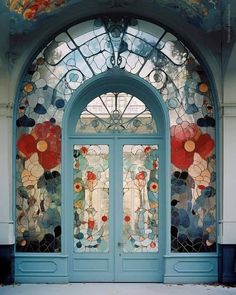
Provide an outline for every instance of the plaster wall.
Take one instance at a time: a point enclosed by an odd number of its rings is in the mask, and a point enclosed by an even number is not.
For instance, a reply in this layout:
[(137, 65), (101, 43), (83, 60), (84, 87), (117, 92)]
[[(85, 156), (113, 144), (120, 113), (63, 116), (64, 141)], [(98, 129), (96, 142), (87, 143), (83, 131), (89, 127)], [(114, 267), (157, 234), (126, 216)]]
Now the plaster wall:
[(236, 153), (235, 155), (236, 145), (236, 87), (235, 79), (236, 77), (236, 38), (235, 34), (236, 26), (236, 1), (229, 1), (223, 16), (222, 53), (222, 103), (221, 107), (222, 123), (222, 164), (220, 172), (222, 175), (222, 188), (221, 211), (221, 217), (219, 229), (219, 243), (227, 245), (236, 245), (236, 220), (235, 209), (236, 205), (235, 190), (235, 175), (234, 171), (236, 166)]
[(0, 28), (2, 28), (0, 36), (0, 108), (0, 137), (1, 141), (0, 148), (0, 195), (0, 200), (2, 205), (0, 207), (0, 245), (5, 245), (14, 244), (14, 235), (12, 217), (12, 175), (11, 173), (12, 161), (12, 103), (9, 94), (9, 69), (8, 65), (9, 45), (9, 16), (7, 12), (1, 12), (0, 21)]

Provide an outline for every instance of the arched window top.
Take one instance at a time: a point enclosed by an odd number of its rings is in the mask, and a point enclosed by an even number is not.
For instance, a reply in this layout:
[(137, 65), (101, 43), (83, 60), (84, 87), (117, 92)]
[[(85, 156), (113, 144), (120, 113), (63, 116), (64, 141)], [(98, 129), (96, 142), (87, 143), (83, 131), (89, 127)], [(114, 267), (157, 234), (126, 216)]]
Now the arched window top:
[(139, 19), (127, 18), (106, 18), (90, 20), (71, 27), (54, 38), (37, 56), (25, 75), (22, 87), (22, 94), (19, 101), (20, 117), (24, 115), (17, 123), (22, 126), (31, 127), (48, 119), (61, 125), (63, 114), (67, 104), (75, 90), (90, 78), (115, 67), (139, 76), (151, 84), (159, 91), (169, 110), (171, 125), (180, 124), (184, 121), (195, 122), (198, 118), (203, 118), (207, 115), (213, 117), (213, 112), (208, 110), (208, 106), (213, 108), (213, 103), (208, 81), (204, 71), (195, 58), (177, 38), (157, 25)]
[(141, 100), (134, 96), (126, 93), (106, 93), (95, 98), (85, 107), (80, 116), (76, 126), (76, 133), (112, 133), (116, 132), (121, 133), (155, 134), (157, 130), (156, 124), (151, 113), (144, 103)]
[[(169, 147), (171, 155), (170, 187), (172, 206), (171, 246), (173, 252), (214, 252), (216, 248), (216, 191), (215, 116), (214, 104), (209, 82), (206, 73), (194, 56), (177, 38), (162, 28), (146, 21), (132, 18), (104, 17), (104, 18), (87, 21), (71, 27), (58, 35), (43, 48), (28, 67), (23, 78), (18, 103), (16, 124), (17, 158), (17, 228), (17, 250), (22, 251), (51, 251), (60, 252), (60, 243), (55, 242), (60, 233), (61, 168), (61, 140), (61, 128), (64, 115), (65, 110), (75, 107), (76, 115), (70, 118), (70, 130), (64, 128), (66, 136), (78, 136), (74, 132), (74, 126), (81, 133), (81, 121), (77, 124), (78, 117), (83, 109), (81, 117), (87, 126), (89, 103), (91, 98), (99, 99), (98, 95), (106, 94), (110, 91), (130, 93), (146, 104), (154, 117), (157, 124), (152, 130), (160, 135), (166, 143), (171, 142)], [(111, 87), (111, 83), (99, 93), (94, 81), (101, 80), (107, 75), (113, 82), (116, 77), (111, 71), (119, 69), (128, 82), (138, 79), (143, 83), (136, 83), (132, 91), (127, 88)], [(117, 126), (115, 117), (116, 111), (113, 93), (113, 105), (106, 129), (110, 126), (122, 128), (120, 122)], [(96, 116), (100, 118), (99, 123), (104, 119), (105, 113), (98, 116), (96, 111), (90, 119), (93, 129), (98, 129)], [(147, 96), (138, 93), (144, 84), (149, 90), (154, 89), (155, 95)], [(93, 94), (88, 98), (87, 87), (94, 88)], [(140, 122), (132, 117), (134, 131)], [(52, 242), (49, 246), (43, 246), (49, 235)], [(163, 116), (159, 116), (158, 108), (166, 111)], [(149, 125), (143, 121), (146, 134)], [(163, 121), (170, 129), (162, 128)], [(25, 240), (29, 232), (32, 240)], [(37, 210), (32, 215), (34, 203)], [(38, 196), (37, 200), (29, 198), (32, 196)], [(132, 76), (128, 81), (127, 76)]]
[(48, 120), (61, 124), (65, 107), (74, 92), (83, 82), (100, 73), (107, 71), (112, 68), (117, 67), (123, 70), (137, 75), (152, 84), (160, 93), (163, 98), (170, 113), (171, 125), (180, 124), (184, 121), (194, 122), (198, 119), (207, 115), (212, 117), (213, 111), (209, 112), (208, 106), (214, 108), (207, 78), (202, 68), (194, 57), (177, 38), (157, 25), (139, 19), (127, 18), (106, 18), (90, 20), (71, 27), (54, 38), (38, 55), (33, 62), (24, 78), (21, 98), (19, 102), (20, 114), (26, 116), (17, 124), (30, 125)]

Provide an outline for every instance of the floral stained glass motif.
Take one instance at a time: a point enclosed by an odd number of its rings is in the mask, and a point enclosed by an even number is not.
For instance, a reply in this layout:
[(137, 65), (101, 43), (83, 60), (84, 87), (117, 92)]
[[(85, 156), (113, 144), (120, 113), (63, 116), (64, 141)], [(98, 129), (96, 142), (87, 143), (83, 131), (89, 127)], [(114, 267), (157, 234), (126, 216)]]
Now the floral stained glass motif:
[[(17, 195), (17, 224), (16, 229), (17, 243), (25, 246), (17, 247), (17, 251), (59, 251), (60, 238), (54, 231), (60, 224), (61, 181), (60, 174), (61, 155), (60, 144), (60, 130), (65, 109), (74, 92), (87, 80), (92, 77), (115, 68), (138, 76), (158, 90), (169, 113), (169, 123), (171, 130), (171, 172), (172, 244), (172, 252), (212, 252), (216, 250), (216, 183), (215, 128), (215, 115), (212, 91), (205, 71), (190, 51), (177, 38), (161, 27), (139, 19), (104, 17), (74, 25), (58, 35), (41, 50), (28, 68), (22, 81), (18, 104), (16, 125), (17, 159), (17, 181), (16, 185)], [(81, 132), (84, 125), (89, 132), (103, 132), (107, 128), (96, 117), (96, 112), (90, 117), (85, 109), (76, 131)], [(113, 127), (122, 126), (119, 113), (115, 112), (108, 115), (109, 120), (113, 120)], [(127, 130), (131, 133), (139, 132), (143, 127), (138, 118), (131, 123), (132, 128)], [(50, 241), (50, 247), (31, 246), (33, 241), (37, 241), (34, 245), (44, 243), (45, 239)], [(36, 163), (37, 169), (27, 166), (30, 162)], [(101, 105), (102, 96), (95, 99)], [(118, 104), (122, 102), (122, 97), (118, 96)], [(113, 104), (110, 112), (116, 111)], [(147, 127), (142, 132), (148, 133)], [(112, 131), (118, 132), (115, 127)], [(157, 127), (156, 132), (160, 132)]]
[(17, 221), (16, 225), (17, 233), (16, 248), (21, 251), (38, 252), (60, 252), (61, 220), (61, 201), (60, 197), (61, 187), (60, 163), (61, 153), (61, 127), (46, 120), (43, 124), (38, 123), (31, 129), (30, 133), (26, 132), (21, 134), (17, 142), (18, 151), (17, 160), (17, 166), (18, 170), (17, 179), (17, 188), (16, 213)]
[(148, 108), (137, 98), (133, 96), (126, 93), (106, 93), (96, 98), (89, 103), (83, 111), (78, 121), (76, 128), (76, 132), (83, 133), (101, 133), (108, 132), (131, 133), (144, 133), (142, 134), (156, 133), (156, 125), (154, 120)]
[(123, 252), (158, 252), (158, 229), (159, 191), (159, 167), (158, 146), (156, 145), (147, 146), (139, 145), (123, 145), (123, 193), (124, 197), (123, 202), (123, 210), (124, 214), (123, 219), (123, 237), (124, 241)]
[(73, 201), (74, 213), (74, 251), (79, 253), (84, 252), (109, 252), (109, 174), (108, 161), (109, 147), (106, 145), (88, 145), (84, 146), (80, 145), (74, 145), (73, 182), (73, 192), (74, 197)]
[(29, 21), (34, 20), (36, 19), (39, 14), (52, 12), (52, 11), (56, 10), (59, 6), (61, 6), (67, 2), (66, 0), (52, 0), (54, 1), (48, 0), (6, 0), (6, 3), (8, 7), (9, 7), (11, 11), (14, 11), (19, 14), (25, 19)]
[[(198, 119), (197, 124), (186, 122), (171, 127), (171, 156), (172, 164), (171, 191), (172, 197), (171, 206), (172, 218), (171, 222), (172, 248), (182, 252), (186, 252), (190, 250), (196, 252), (214, 251), (216, 246), (216, 234), (215, 197), (216, 193), (215, 184), (216, 179), (215, 170), (215, 164), (214, 143), (213, 136), (207, 128), (201, 128), (201, 121), (206, 122), (203, 124), (208, 125), (207, 120)], [(207, 119), (212, 125), (213, 119)], [(209, 131), (204, 133), (204, 129)]]

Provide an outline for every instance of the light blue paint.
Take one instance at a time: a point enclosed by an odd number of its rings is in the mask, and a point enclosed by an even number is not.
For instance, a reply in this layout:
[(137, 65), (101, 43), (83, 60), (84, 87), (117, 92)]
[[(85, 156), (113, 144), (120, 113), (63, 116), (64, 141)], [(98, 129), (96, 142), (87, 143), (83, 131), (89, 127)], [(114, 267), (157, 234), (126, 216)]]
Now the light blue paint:
[(15, 261), (15, 269), (16, 275), (15, 279), (16, 283), (30, 283), (34, 282), (43, 283), (64, 283), (68, 282), (68, 259), (66, 255), (56, 254), (52, 253), (46, 254), (38, 253), (30, 254), (32, 255), (21, 253), (23, 254), (16, 254)]
[(163, 281), (165, 283), (205, 283), (216, 282), (218, 279), (218, 259), (217, 254), (205, 253), (204, 254), (200, 253), (193, 254), (189, 255), (189, 253), (183, 254), (181, 255), (176, 253), (171, 255), (165, 255), (164, 259), (165, 269), (165, 273)]
[[(166, 246), (166, 238), (165, 215), (167, 195), (165, 171), (167, 166), (166, 162), (165, 154), (167, 150), (165, 141), (169, 138), (169, 120), (166, 106), (156, 89), (140, 78), (116, 68), (105, 73), (96, 76), (83, 84), (69, 101), (63, 120), (63, 144), (62, 175), (67, 175), (63, 182), (64, 186), (62, 194), (68, 196), (66, 208), (68, 216), (71, 216), (67, 225), (69, 258), (69, 273), (70, 281), (118, 281), (127, 282), (131, 281), (156, 282), (161, 282), (163, 279), (163, 257)], [(109, 161), (111, 183), (110, 194), (111, 200), (109, 217), (111, 238), (110, 253), (89, 253), (73, 254), (73, 241), (72, 237), (73, 221), (73, 214), (70, 213), (73, 207), (72, 192), (72, 182), (73, 144), (109, 144), (110, 152), (112, 156)], [(160, 165), (159, 171), (160, 183), (160, 201), (159, 218), (160, 222), (159, 227), (160, 233), (159, 237), (160, 245), (160, 249), (158, 253), (123, 253), (117, 245), (122, 239), (123, 212), (122, 207), (123, 198), (119, 197), (123, 195), (122, 180), (122, 174), (116, 171), (122, 171), (122, 148), (124, 144), (158, 144), (160, 149), (159, 153)], [(97, 96), (108, 92), (125, 92), (134, 95), (143, 101), (152, 113), (157, 123), (158, 129), (157, 135), (148, 135), (142, 136), (135, 134), (121, 134), (114, 136), (113, 132), (109, 134), (86, 135), (75, 134), (75, 127), (78, 119), (83, 109), (91, 100)], [(122, 212), (120, 215), (115, 212)]]
[[(78, 143), (78, 138), (74, 133), (75, 125), (79, 115), (84, 106), (94, 97), (106, 91), (122, 91), (129, 92), (141, 98), (149, 97), (153, 97), (154, 101), (144, 101), (150, 110), (158, 110), (163, 114), (157, 117), (158, 111), (153, 114), (158, 123), (157, 125), (161, 126), (160, 132), (155, 141), (155, 136), (148, 136), (150, 142), (160, 144), (160, 151), (165, 151), (160, 158), (160, 167), (163, 167), (163, 175), (163, 184), (161, 194), (165, 200), (162, 205), (163, 210), (160, 211), (160, 218), (165, 228), (162, 233), (163, 243), (160, 243), (160, 253), (166, 254), (163, 264), (162, 257), (157, 262), (161, 264), (158, 270), (160, 276), (158, 281), (163, 281), (167, 283), (174, 282), (203, 282), (216, 281), (217, 273), (217, 256), (210, 258), (214, 266), (214, 271), (210, 270), (210, 275), (208, 264), (202, 264), (198, 272), (189, 270), (177, 271), (173, 268), (175, 264), (192, 261), (190, 257), (195, 257), (197, 267), (199, 258), (206, 259), (202, 261), (209, 261), (209, 254), (203, 255), (199, 253), (183, 255), (180, 258), (178, 253), (170, 255), (170, 192), (168, 191), (170, 187), (170, 165), (165, 165), (170, 162), (169, 123), (168, 113), (165, 105), (158, 93), (157, 90), (141, 79), (131, 74), (118, 71), (113, 74), (116, 75), (116, 79), (109, 73), (100, 74), (81, 86), (70, 101), (66, 110), (63, 123), (63, 142), (62, 153), (63, 157), (62, 172), (63, 182), (62, 193), (62, 222), (63, 234), (62, 253), (70, 253), (72, 248), (68, 238), (68, 229), (72, 227), (68, 215), (72, 207), (72, 204), (68, 197), (71, 193), (72, 181), (72, 147), (73, 143)], [(72, 270), (72, 258), (68, 260), (66, 256), (62, 258), (62, 254), (58, 254), (58, 258), (54, 258), (54, 254), (33, 254), (28, 253), (23, 259), (19, 254), (16, 258), (16, 280), (19, 282), (58, 282), (73, 281)], [(109, 261), (108, 273), (112, 269), (116, 277), (121, 277), (120, 281), (134, 281), (134, 272), (137, 281), (157, 281), (157, 277), (151, 277), (147, 264), (139, 273), (133, 269), (137, 269), (136, 260), (130, 262), (130, 256), (123, 262), (130, 271), (122, 276), (119, 267), (117, 268)], [(107, 261), (103, 260), (92, 281), (114, 281), (114, 275), (108, 277), (104, 280), (104, 264), (106, 267)], [(26, 261), (34, 263), (36, 269), (30, 277), (28, 271), (22, 269), (22, 261)], [(49, 270), (53, 262), (57, 265), (56, 270), (50, 275), (45, 271), (46, 267), (41, 263), (46, 258)], [(107, 134), (102, 137), (114, 147), (112, 140), (113, 134)], [(86, 143), (91, 143), (91, 139), (87, 137), (81, 138), (79, 142)], [(131, 138), (125, 134), (120, 137), (127, 143)], [(75, 265), (85, 268), (80, 260), (76, 260)], [(84, 280), (89, 281), (86, 275), (86, 271), (83, 271), (82, 281)], [(139, 136), (134, 135), (134, 141), (141, 143), (138, 140)], [(102, 143), (104, 139), (100, 139), (96, 138), (96, 143)], [(168, 134), (164, 143), (163, 141), (163, 134)], [(78, 97), (82, 97), (81, 101), (78, 102)], [(111, 226), (115, 227), (115, 222)], [(21, 264), (21, 268), (17, 267)]]
[[(163, 268), (164, 278), (164, 282), (169, 283), (175, 283), (193, 282), (197, 283), (217, 281), (217, 255), (197, 253), (187, 253), (180, 258), (179, 254), (175, 253), (170, 255), (170, 188), (170, 164), (165, 167), (164, 175), (166, 175), (166, 189), (165, 218), (166, 223), (165, 244), (165, 263)], [(58, 259), (54, 258), (54, 254), (50, 253), (41, 255), (41, 253), (30, 253), (22, 255), (18, 254), (16, 255), (16, 281), (19, 282), (66, 282), (68, 279), (68, 274), (67, 257), (63, 255), (63, 254), (68, 253), (68, 240), (65, 234), (67, 231), (69, 224), (68, 218), (66, 218), (65, 212), (68, 212), (69, 206), (65, 193), (66, 189), (63, 184), (62, 199), (62, 254), (58, 255)], [(211, 88), (215, 99), (214, 100), (216, 120), (216, 155), (218, 160), (217, 163), (217, 189), (218, 215), (219, 217), (220, 205), (220, 183), (221, 177), (219, 174), (220, 169), (221, 153), (220, 137), (222, 132), (219, 117), (217, 94), (212, 72), (207, 66), (208, 64), (199, 51), (198, 56), (206, 66), (206, 71), (210, 78)], [(46, 260), (55, 261), (56, 265), (61, 258), (60, 264), (64, 270), (63, 276), (56, 272), (51, 276), (45, 275), (43, 276), (41, 271), (36, 271), (34, 276), (30, 277), (25, 273), (20, 273), (17, 266), (22, 260), (22, 256), (24, 257), (24, 261), (33, 261), (36, 265), (38, 261), (42, 261), (44, 255)], [(215, 266), (214, 272), (207, 276), (204, 267), (202, 271), (197, 277), (195, 273), (189, 273), (189, 276), (177, 274), (170, 274), (173, 268), (173, 259), (176, 263), (180, 260), (189, 261), (189, 257), (196, 257), (196, 261), (199, 259), (205, 259), (204, 262), (210, 260)], [(166, 143), (165, 148), (166, 152), (163, 159), (166, 163), (170, 163), (170, 157), (169, 128), (165, 129), (166, 139)], [(15, 102), (13, 113), (13, 121), (15, 127), (18, 100)], [(62, 154), (65, 155), (70, 150), (64, 143), (62, 149)], [(13, 131), (13, 145), (16, 146), (16, 129), (14, 126)], [(62, 183), (66, 185), (67, 176), (62, 172)], [(69, 163), (63, 163), (63, 171), (68, 171), (68, 167)], [(15, 218), (15, 198), (13, 198), (13, 215)], [(15, 161), (13, 161), (13, 179), (15, 179)], [(78, 94), (79, 95), (80, 88), (73, 97), (75, 101)], [(63, 141), (67, 131), (63, 127)], [(16, 154), (16, 150), (13, 148), (13, 159), (15, 159)], [(18, 89), (16, 96), (18, 98), (20, 94), (20, 86)], [(169, 123), (168, 117), (168, 113), (165, 113), (165, 118)], [(13, 192), (15, 192), (15, 181), (13, 187)], [(31, 56), (29, 60), (33, 60)]]

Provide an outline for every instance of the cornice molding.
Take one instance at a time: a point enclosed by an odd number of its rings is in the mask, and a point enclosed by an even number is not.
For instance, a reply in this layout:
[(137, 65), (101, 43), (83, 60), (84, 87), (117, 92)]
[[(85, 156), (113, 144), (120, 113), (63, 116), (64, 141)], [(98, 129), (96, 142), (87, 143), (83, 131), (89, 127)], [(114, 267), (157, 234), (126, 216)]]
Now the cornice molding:
[(220, 107), (222, 111), (222, 116), (225, 117), (236, 117), (236, 102), (228, 102), (226, 103), (222, 103), (220, 106)]

